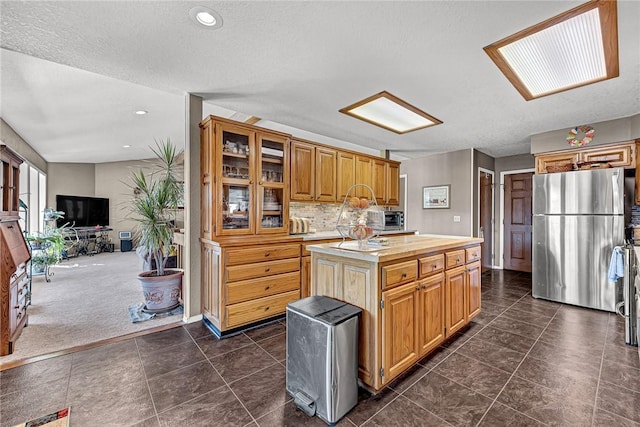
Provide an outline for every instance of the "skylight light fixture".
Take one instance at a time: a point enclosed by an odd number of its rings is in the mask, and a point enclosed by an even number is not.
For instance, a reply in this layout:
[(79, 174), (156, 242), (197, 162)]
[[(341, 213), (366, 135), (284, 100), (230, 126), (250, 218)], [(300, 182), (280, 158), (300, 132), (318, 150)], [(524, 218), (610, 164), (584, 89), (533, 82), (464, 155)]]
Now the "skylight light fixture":
[(617, 21), (617, 5), (615, 0), (593, 0), (503, 39), (484, 48), (484, 50), (526, 100), (530, 100), (555, 93), (613, 78), (619, 76)]
[(190, 9), (189, 14), (191, 20), (200, 26), (209, 29), (217, 29), (221, 27), (223, 23), (222, 18), (217, 12), (213, 10), (206, 7), (201, 6), (197, 6)]
[(381, 127), (399, 134), (406, 133), (427, 127), (437, 125), (443, 122), (419, 109), (387, 92), (384, 91), (344, 108), (340, 109), (340, 112)]

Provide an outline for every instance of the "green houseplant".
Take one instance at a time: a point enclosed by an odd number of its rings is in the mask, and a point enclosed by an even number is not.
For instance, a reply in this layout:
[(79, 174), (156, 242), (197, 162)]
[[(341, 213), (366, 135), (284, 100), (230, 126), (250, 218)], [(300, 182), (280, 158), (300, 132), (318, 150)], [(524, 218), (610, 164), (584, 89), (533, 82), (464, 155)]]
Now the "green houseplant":
[(176, 174), (177, 160), (180, 153), (168, 139), (164, 141), (156, 141), (156, 146), (151, 148), (155, 156), (155, 165), (151, 171), (138, 170), (132, 172), (130, 185), (134, 191), (129, 218), (137, 222), (135, 234), (139, 247), (137, 252), (141, 254), (146, 265), (155, 264), (156, 269), (144, 271), (137, 276), (142, 286), (145, 299), (144, 311), (157, 313), (171, 310), (179, 305), (183, 271), (175, 269), (166, 269), (165, 265), (169, 256), (169, 250), (173, 234), (173, 221), (182, 197), (182, 185)]
[(60, 227), (54, 226), (56, 220), (64, 217), (64, 212), (56, 211), (51, 208), (44, 208), (44, 226), (43, 231), (34, 233), (26, 237), (31, 247), (32, 254), (31, 263), (34, 274), (44, 273), (47, 281), (49, 281), (49, 267), (58, 263), (63, 259), (64, 253), (67, 249), (67, 242), (64, 236), (64, 231), (68, 223)]

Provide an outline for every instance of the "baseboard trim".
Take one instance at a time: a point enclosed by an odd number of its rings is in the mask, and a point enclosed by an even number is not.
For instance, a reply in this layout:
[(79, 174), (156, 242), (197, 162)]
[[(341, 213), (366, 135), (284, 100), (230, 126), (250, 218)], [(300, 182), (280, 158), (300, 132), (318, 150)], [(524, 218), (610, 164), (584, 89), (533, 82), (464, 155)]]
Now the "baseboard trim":
[(202, 320), (204, 315), (200, 314), (199, 315), (193, 316), (187, 318), (186, 316), (184, 317), (183, 318), (183, 322), (188, 323), (194, 323)]

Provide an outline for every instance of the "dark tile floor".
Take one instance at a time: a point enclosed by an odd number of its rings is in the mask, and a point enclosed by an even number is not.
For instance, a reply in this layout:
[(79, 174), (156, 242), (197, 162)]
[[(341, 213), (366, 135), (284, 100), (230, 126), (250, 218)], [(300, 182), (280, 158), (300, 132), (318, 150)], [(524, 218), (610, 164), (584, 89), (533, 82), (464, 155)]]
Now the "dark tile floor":
[[(621, 319), (612, 314), (572, 307), (534, 299), (530, 295), (530, 275), (506, 271), (493, 271), (482, 275), (482, 312), (469, 327), (375, 397), (361, 391), (359, 403), (338, 425), (405, 426), (475, 425), (488, 426), (516, 425), (640, 426), (640, 362), (637, 349), (625, 346)], [(105, 346), (57, 357), (0, 372), (0, 426), (10, 426), (70, 405), (72, 426), (325, 426), (318, 418), (309, 418), (295, 407), (285, 390), (285, 324), (278, 322), (228, 339), (217, 340), (199, 322)]]

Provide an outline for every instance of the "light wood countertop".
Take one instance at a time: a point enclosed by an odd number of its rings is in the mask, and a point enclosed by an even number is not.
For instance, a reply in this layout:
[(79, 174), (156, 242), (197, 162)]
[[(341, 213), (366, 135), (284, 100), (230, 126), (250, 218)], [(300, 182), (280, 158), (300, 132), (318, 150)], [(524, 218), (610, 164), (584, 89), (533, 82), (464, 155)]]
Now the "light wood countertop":
[(307, 246), (308, 250), (313, 254), (314, 252), (373, 262), (382, 262), (434, 252), (443, 251), (449, 249), (476, 245), (483, 242), (482, 238), (458, 236), (413, 235), (405, 236), (388, 237), (389, 245), (364, 251), (357, 250), (357, 241), (347, 241), (338, 247), (339, 243), (331, 243)]

